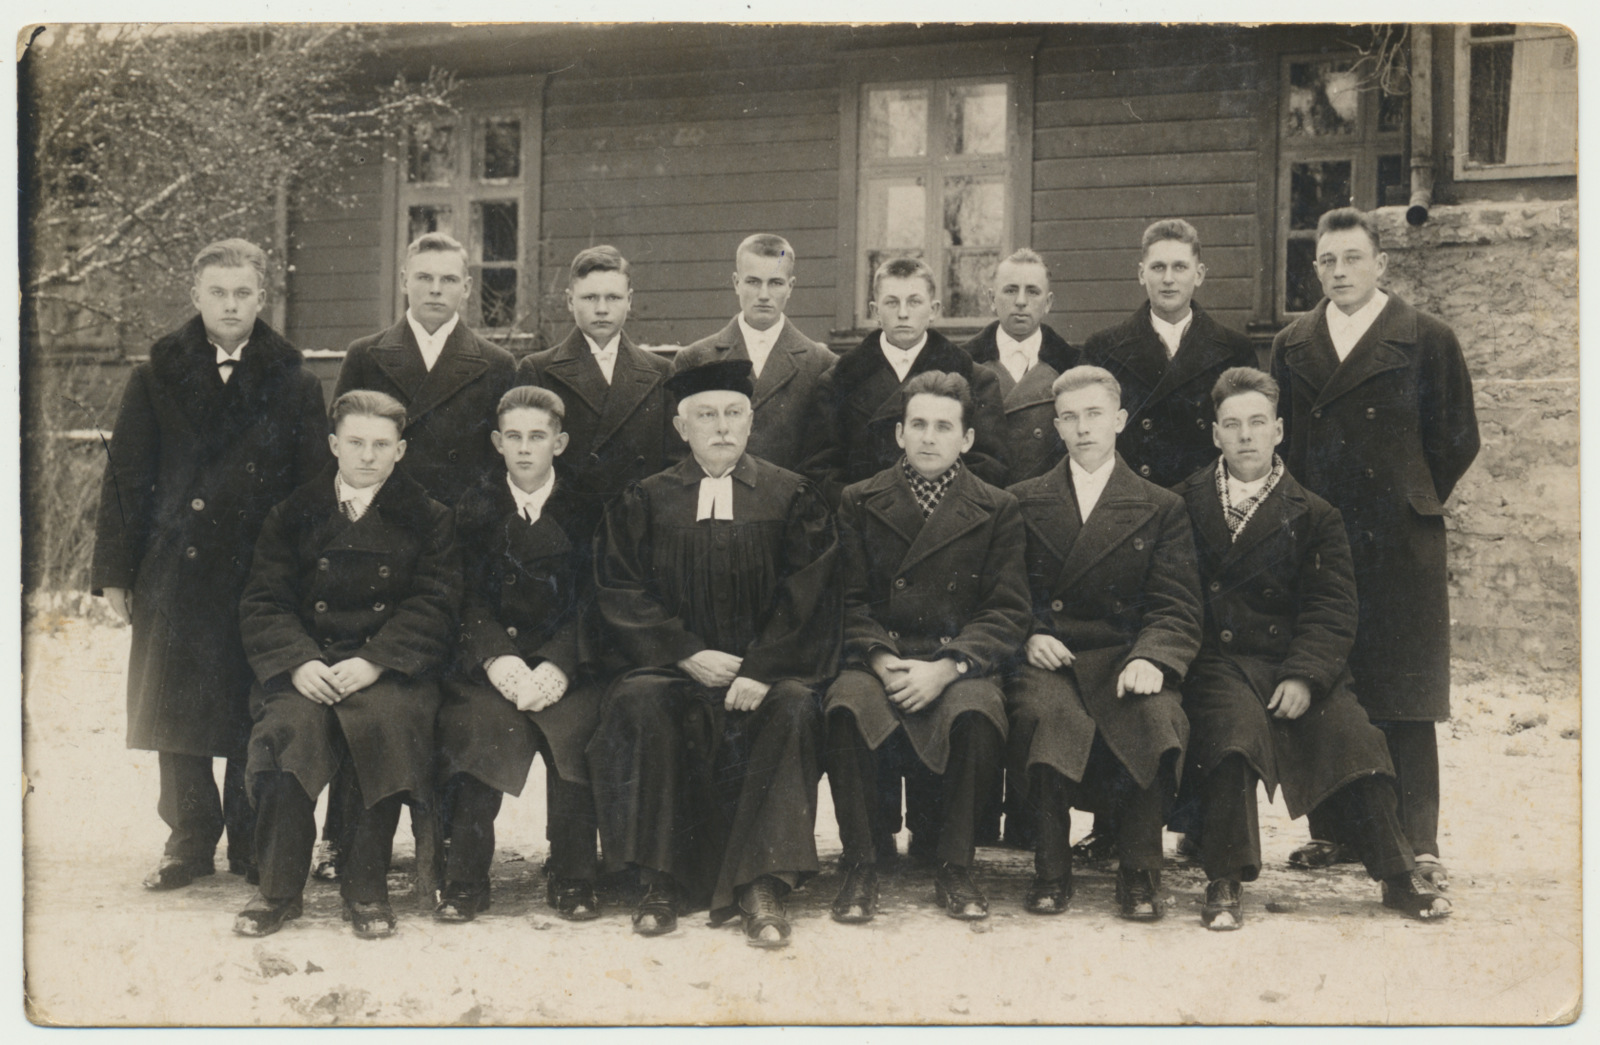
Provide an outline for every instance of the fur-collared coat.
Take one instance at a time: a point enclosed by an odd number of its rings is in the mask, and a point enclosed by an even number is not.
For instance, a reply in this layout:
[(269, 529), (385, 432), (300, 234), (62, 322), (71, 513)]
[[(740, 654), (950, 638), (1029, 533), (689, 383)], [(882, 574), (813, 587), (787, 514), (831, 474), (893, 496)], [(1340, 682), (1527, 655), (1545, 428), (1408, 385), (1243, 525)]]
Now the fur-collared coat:
[[(250, 739), (248, 774), (277, 769), (294, 774), (313, 799), (328, 783), (340, 761), (328, 735), (335, 716), (353, 757), (367, 806), (401, 790), (424, 795), (432, 786), (433, 726), (440, 699), (438, 676), (449, 655), (463, 586), (452, 513), (398, 467), (384, 483), (359, 521), (350, 522), (336, 501), (334, 464), (275, 508), (264, 523), (239, 613), (240, 630), (257, 682), (250, 695), (255, 724)], [(378, 681), (329, 708), (302, 695), (291, 685), (291, 671), (312, 659), (332, 664), (359, 656), (384, 669)]]
[(514, 385), (515, 361), (507, 351), (476, 335), (460, 318), (431, 370), (425, 365), (409, 322), (403, 317), (398, 323), (378, 333), (357, 340), (350, 345), (335, 386), (335, 397), (356, 388), (385, 392), (407, 406), (405, 467), (433, 498), (453, 508), (464, 490), (503, 467), (488, 434), (497, 427), (498, 401)]
[(1017, 382), (999, 357), (996, 334), (1000, 324), (996, 320), (962, 346), (978, 364), (984, 365), (994, 373), (1000, 389), (1005, 420), (1005, 443), (1008, 456), (1006, 486), (1045, 473), (1066, 455), (1066, 450), (1054, 426), (1055, 413), (1051, 385), (1060, 374), (1079, 364), (1081, 353), (1047, 325), (1041, 325), (1042, 340), (1037, 363)]
[(196, 755), (242, 757), (250, 730), (248, 695), (252, 675), (239, 637), (237, 609), (257, 535), (269, 510), (328, 462), (326, 409), (318, 380), (302, 364), (301, 354), (258, 318), (230, 381), (223, 383), (199, 315), (152, 346), (149, 360), (131, 371), (121, 402), (102, 486), (92, 567), (93, 592), (113, 587), (132, 591), (133, 632), (127, 681), (128, 747)]
[(1280, 408), (1286, 430), (1283, 454), (1288, 468), (1307, 489), (1325, 498), (1341, 513), (1354, 560), (1360, 622), (1350, 662), (1358, 698), (1374, 720), (1442, 721), (1449, 717), (1450, 649), (1445, 502), (1478, 453), (1479, 437), (1471, 379), (1457, 339), (1448, 326), (1391, 294), (1381, 314), (1341, 364), (1333, 347), (1325, 319), (1327, 300), (1280, 332), (1274, 343), (1272, 370), (1283, 395)]

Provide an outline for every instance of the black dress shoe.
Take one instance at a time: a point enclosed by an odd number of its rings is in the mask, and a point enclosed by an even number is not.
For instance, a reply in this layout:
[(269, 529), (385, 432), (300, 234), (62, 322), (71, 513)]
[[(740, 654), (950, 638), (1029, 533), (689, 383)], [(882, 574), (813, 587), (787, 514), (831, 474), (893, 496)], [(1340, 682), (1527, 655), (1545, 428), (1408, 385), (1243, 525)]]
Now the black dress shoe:
[(1063, 913), (1067, 910), (1073, 893), (1072, 877), (1070, 872), (1062, 877), (1051, 879), (1035, 877), (1025, 898), (1024, 907), (1028, 913), (1043, 915), (1051, 915)]
[(667, 876), (658, 874), (651, 882), (633, 917), (633, 932), (643, 936), (658, 936), (673, 932), (677, 928), (679, 902), (677, 887)]
[(157, 868), (142, 880), (144, 888), (153, 891), (166, 891), (188, 886), (195, 878), (213, 875), (216, 870), (211, 862), (190, 862), (171, 856), (163, 856)]
[(1419, 871), (1415, 870), (1382, 879), (1382, 901), (1385, 906), (1398, 910), (1411, 917), (1425, 921), (1434, 921), (1449, 916), (1452, 906)]
[(559, 879), (552, 876), (547, 881), (547, 903), (562, 919), (570, 921), (586, 921), (598, 918), (601, 912), (593, 882), (585, 879)]
[(302, 912), (301, 896), (280, 900), (268, 900), (258, 892), (236, 917), (233, 926), (233, 931), (237, 934), (249, 937), (262, 937), (275, 933), (289, 920), (299, 917)]
[(1122, 918), (1139, 921), (1156, 921), (1164, 916), (1164, 904), (1160, 896), (1160, 872), (1119, 869), (1117, 874), (1116, 897)]
[(488, 909), (491, 904), (488, 885), (469, 885), (452, 882), (446, 884), (433, 911), (435, 921), (450, 923), (463, 923), (472, 921), (478, 913)]
[(753, 946), (766, 949), (775, 949), (788, 946), (791, 930), (780, 894), (785, 886), (770, 876), (764, 875), (740, 889), (739, 905), (744, 917), (744, 930), (747, 943)]
[(936, 893), (939, 901), (950, 917), (962, 920), (981, 920), (988, 917), (988, 904), (986, 896), (971, 878), (970, 869), (945, 863), (940, 865), (936, 877)]
[(338, 881), (340, 876), (340, 866), (342, 862), (342, 854), (337, 843), (325, 840), (317, 843), (314, 851), (312, 876), (315, 880), (330, 882)]
[(1071, 847), (1070, 853), (1074, 864), (1097, 866), (1107, 865), (1116, 855), (1116, 840), (1109, 834), (1095, 830)]
[(876, 867), (870, 864), (857, 864), (846, 869), (846, 876), (836, 897), (831, 906), (832, 920), (845, 924), (862, 924), (870, 921), (875, 917), (879, 894), (879, 885)]
[(1210, 931), (1230, 931), (1242, 928), (1242, 885), (1238, 878), (1227, 877), (1214, 880), (1208, 883), (1201, 915), (1202, 925)]
[(387, 901), (365, 902), (344, 900), (343, 919), (352, 922), (353, 933), (358, 937), (365, 939), (376, 939), (392, 936), (396, 927), (396, 919), (391, 905)]

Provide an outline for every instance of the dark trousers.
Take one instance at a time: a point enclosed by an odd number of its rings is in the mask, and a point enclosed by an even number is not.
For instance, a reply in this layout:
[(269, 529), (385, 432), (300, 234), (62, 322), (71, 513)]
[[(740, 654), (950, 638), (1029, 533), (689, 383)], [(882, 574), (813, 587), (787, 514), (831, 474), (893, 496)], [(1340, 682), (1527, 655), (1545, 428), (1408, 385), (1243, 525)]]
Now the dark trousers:
[[(1258, 778), (1243, 756), (1233, 755), (1223, 759), (1200, 785), (1202, 818), (1201, 861), (1209, 880), (1235, 876), (1245, 882), (1256, 880), (1261, 866), (1257, 797)], [(1347, 844), (1356, 849), (1371, 878), (1381, 879), (1411, 870), (1415, 862), (1399, 818), (1394, 790), (1386, 779), (1376, 774), (1355, 779), (1329, 796), (1311, 813), (1333, 818), (1347, 834)]]
[[(443, 839), (446, 832), (440, 813), (441, 800), (439, 794), (431, 793), (425, 796), (406, 795), (403, 802), (409, 809), (415, 847), (417, 892), (419, 896), (433, 895), (441, 888), (444, 869)], [(322, 830), (322, 840), (334, 843), (336, 850), (336, 861), (342, 872), (344, 854), (352, 843), (349, 834), (361, 808), (359, 787), (348, 783), (345, 767), (341, 766), (329, 785), (329, 799)]]
[[(255, 838), (260, 876), (260, 891), (268, 900), (285, 900), (301, 895), (309, 872), (316, 833), (314, 796), (310, 796), (291, 772), (269, 771), (257, 774), (254, 785), (257, 820)], [(353, 792), (353, 814), (344, 824), (346, 845), (341, 872), (341, 894), (346, 901), (369, 903), (387, 901), (387, 873), (404, 793), (393, 794), (367, 809), (360, 792), (358, 776), (347, 752), (340, 770)]]
[[(1439, 856), (1438, 832), (1440, 785), (1436, 724), (1432, 722), (1395, 721), (1373, 721), (1384, 734), (1395, 772), (1393, 787), (1397, 797), (1399, 822), (1406, 838), (1417, 855)], [(1351, 826), (1340, 821), (1325, 803), (1310, 813), (1308, 820), (1311, 837), (1359, 847), (1362, 841)]]
[(158, 752), (159, 782), (158, 813), (171, 830), (163, 853), (188, 863), (212, 866), (217, 842), (227, 833), (227, 860), (249, 866), (254, 862), (255, 811), (250, 804), (245, 783), (245, 758), (227, 758), (222, 792), (219, 798), (212, 757), (166, 752)]
[(903, 730), (898, 729), (875, 751), (868, 745), (849, 710), (837, 709), (827, 719), (827, 770), (844, 850), (843, 861), (846, 865), (870, 865), (876, 862), (875, 839), (883, 837), (882, 803), (877, 800), (881, 765), (898, 766), (907, 779), (908, 811), (924, 808), (938, 833), (937, 861), (967, 868), (974, 863), (976, 826), (981, 806), (995, 785), (1001, 763), (1002, 739), (991, 721), (976, 712), (960, 715), (951, 728), (951, 748), (945, 774), (935, 774), (920, 762)]
[[(1149, 787), (1140, 788), (1097, 732), (1092, 747), (1081, 785), (1048, 766), (1036, 763), (1030, 770), (1029, 800), (1036, 829), (1035, 868), (1038, 877), (1052, 879), (1064, 877), (1071, 869), (1070, 839), (1072, 807), (1089, 800), (1097, 810), (1103, 808), (1110, 814), (1110, 827), (1114, 832), (1120, 869), (1137, 871), (1160, 870), (1164, 863), (1161, 829), (1170, 806), (1173, 783), (1170, 760), (1165, 761)], [(1096, 828), (1105, 828), (1097, 815)]]
[[(503, 793), (465, 772), (453, 775), (442, 790), (442, 808), (448, 811), (451, 828), (450, 845), (444, 873), (447, 884), (487, 889), (495, 845), (494, 821), (502, 805)], [(578, 879), (592, 882), (596, 877), (596, 819), (590, 787), (562, 780), (546, 760), (547, 829), (550, 851), (547, 871), (554, 880)]]

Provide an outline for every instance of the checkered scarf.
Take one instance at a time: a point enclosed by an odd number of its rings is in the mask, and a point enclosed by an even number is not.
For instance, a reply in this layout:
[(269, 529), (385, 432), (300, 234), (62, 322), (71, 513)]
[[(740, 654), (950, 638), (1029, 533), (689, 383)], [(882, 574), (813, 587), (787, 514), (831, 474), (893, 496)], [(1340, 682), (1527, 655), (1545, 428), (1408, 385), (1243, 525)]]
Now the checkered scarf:
[(925, 478), (910, 465), (908, 457), (903, 455), (899, 463), (903, 473), (909, 484), (926, 520), (935, 511), (946, 492), (962, 469), (963, 465), (959, 457), (953, 466), (936, 479), (930, 480)]
[(1219, 461), (1217, 472), (1217, 489), (1231, 537), (1235, 541), (1262, 502), (1267, 498), (1283, 474), (1284, 466), (1280, 457), (1274, 453), (1271, 470), (1259, 491), (1238, 505), (1231, 504), (1228, 480), (1229, 474), (1225, 459)]

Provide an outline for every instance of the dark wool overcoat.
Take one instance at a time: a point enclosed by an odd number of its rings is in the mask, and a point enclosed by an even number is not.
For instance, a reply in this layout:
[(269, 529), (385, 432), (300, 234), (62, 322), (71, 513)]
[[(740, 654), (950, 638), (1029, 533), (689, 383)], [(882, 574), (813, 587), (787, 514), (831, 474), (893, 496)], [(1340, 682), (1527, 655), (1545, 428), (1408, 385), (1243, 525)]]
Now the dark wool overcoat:
[[(1225, 522), (1213, 464), (1179, 485), (1193, 525), (1206, 612), (1204, 641), (1184, 686), (1184, 708), (1191, 725), (1188, 760), (1191, 785), (1203, 779), (1226, 756), (1237, 753), (1246, 758), (1272, 794), (1281, 784), (1291, 816), (1301, 816), (1343, 785), (1360, 776), (1393, 772), (1384, 736), (1369, 721), (1351, 689), (1347, 658), (1356, 634), (1356, 587), (1343, 525), (1337, 511), (1285, 473), (1234, 541)], [(1266, 708), (1280, 682), (1296, 678), (1306, 681), (1312, 693), (1312, 707), (1298, 719), (1277, 719)]]
[(1443, 721), (1449, 717), (1450, 645), (1444, 503), (1480, 449), (1471, 378), (1455, 335), (1442, 321), (1414, 309), (1392, 293), (1381, 314), (1342, 364), (1335, 353), (1325, 319), (1327, 300), (1280, 332), (1274, 342), (1272, 371), (1282, 390), (1286, 465), (1307, 489), (1328, 500), (1342, 515), (1353, 558), (1359, 603), (1359, 625), (1350, 660), (1357, 695), (1373, 720)]
[(580, 502), (580, 515), (587, 532), (593, 533), (607, 504), (630, 483), (646, 479), (680, 456), (684, 448), (671, 423), (677, 403), (664, 384), (671, 373), (671, 363), (634, 345), (625, 331), (620, 336), (612, 383), (608, 385), (583, 333), (575, 327), (560, 345), (524, 358), (517, 369), (517, 384), (532, 384), (552, 390), (562, 398), (566, 409), (564, 428), (571, 440), (555, 466)]
[[(827, 692), (827, 710), (846, 706), (854, 715), (863, 737), (874, 750), (902, 725), (922, 762), (934, 772), (944, 773), (949, 753), (949, 731), (959, 714), (973, 710), (990, 719), (1003, 738), (1007, 724), (997, 676), (1028, 632), (1028, 599), (1022, 554), (1024, 537), (1015, 499), (963, 468), (926, 520), (899, 463), (870, 479), (847, 487), (839, 511), (845, 597), (845, 664), (851, 668)], [(870, 655), (879, 647), (907, 659), (933, 659), (942, 655), (963, 658), (969, 670), (929, 706), (909, 715), (891, 703), (869, 665)]]
[[(799, 331), (792, 320), (786, 318), (760, 375), (754, 379), (753, 424), (746, 452), (794, 472), (800, 469), (809, 434), (817, 419), (816, 393), (822, 376), (833, 367), (838, 357), (827, 347), (812, 340)], [(748, 360), (749, 356), (737, 316), (716, 334), (683, 348), (674, 361), (675, 373), (720, 360)]]
[(1151, 306), (1146, 302), (1126, 321), (1092, 335), (1084, 345), (1082, 362), (1108, 369), (1122, 385), (1122, 404), (1129, 418), (1118, 440), (1118, 452), (1140, 476), (1167, 488), (1179, 482), (1216, 457), (1211, 428), (1216, 415), (1209, 396), (1222, 371), (1237, 366), (1258, 367), (1256, 350), (1247, 336), (1222, 326), (1196, 303), (1191, 303), (1193, 318), (1181, 339), (1178, 352), (1169, 360), (1165, 346), (1151, 324)]
[(1017, 382), (999, 358), (996, 335), (999, 325), (997, 320), (962, 346), (979, 363), (993, 372), (1000, 387), (1005, 418), (1004, 437), (1007, 455), (1006, 486), (1045, 473), (1066, 455), (1066, 450), (1054, 426), (1055, 412), (1051, 386), (1059, 375), (1079, 363), (1081, 353), (1046, 324), (1041, 326), (1042, 340), (1037, 363)]
[[(1045, 475), (1013, 487), (1026, 528), (1026, 568), (1033, 616), (1030, 632), (1054, 635), (1076, 656), (1070, 667), (1049, 673), (1022, 662), (1007, 689), (1013, 706), (1040, 702), (1065, 708), (1067, 715), (1046, 718), (1031, 735), (1014, 729), (1007, 764), (1025, 781), (1028, 765), (1045, 763), (1073, 780), (1082, 780), (1096, 729), (1139, 787), (1149, 787), (1168, 751), (1181, 753), (1188, 734), (1177, 688), (1201, 644), (1202, 612), (1193, 540), (1183, 498), (1138, 477), (1120, 457), (1087, 521), (1082, 522), (1067, 460)], [(1126, 663), (1143, 658), (1162, 670), (1168, 686), (1157, 694), (1116, 696), (1116, 682)]]
[[(400, 791), (423, 795), (432, 785), (434, 721), (440, 702), (438, 675), (450, 652), (462, 590), (461, 566), (451, 513), (399, 467), (382, 486), (359, 521), (351, 522), (336, 503), (334, 464), (275, 508), (264, 523), (239, 613), (241, 635), (258, 683), (250, 694), (255, 724), (250, 737), (248, 774), (277, 770), (293, 773), (313, 800), (332, 777), (340, 761), (332, 733), (336, 721), (353, 756), (363, 797), (367, 806)], [(333, 664), (352, 657), (363, 657), (384, 670), (378, 681), (329, 708), (301, 695), (290, 682), (293, 669), (313, 659)]]
[(133, 592), (132, 631), (127, 690), (129, 747), (194, 755), (242, 757), (250, 729), (248, 698), (251, 674), (239, 636), (237, 606), (247, 578), (253, 545), (268, 511), (328, 462), (327, 420), (320, 384), (304, 366), (299, 352), (258, 319), (231, 380), (222, 382), (200, 316), (153, 345), (148, 362), (136, 366), (128, 378), (117, 419), (102, 487), (92, 568), (93, 592), (116, 586)]
[(350, 344), (335, 387), (335, 397), (356, 388), (388, 393), (407, 407), (405, 467), (433, 498), (453, 507), (463, 491), (484, 477), (502, 469), (502, 460), (493, 448), (489, 433), (496, 428), (498, 400), (514, 385), (515, 361), (508, 352), (478, 336), (460, 319), (431, 370), (427, 369), (409, 322), (405, 319), (383, 331)]
[[(456, 509), (457, 534), (462, 553), (465, 579), (457, 670), (445, 680), (445, 702), (437, 721), (440, 783), (462, 771), (503, 792), (520, 795), (539, 745), (537, 733), (547, 738), (557, 773), (565, 780), (586, 784), (588, 776), (583, 753), (598, 720), (600, 688), (592, 685), (583, 670), (580, 633), (592, 589), (591, 542), (580, 530), (575, 504), (560, 480), (532, 525), (520, 514), (503, 473), (467, 491)], [(557, 703), (533, 715), (522, 712), (489, 683), (482, 664), (497, 656), (518, 656), (531, 666), (549, 660), (568, 677), (568, 690)]]
[[(844, 486), (869, 479), (898, 462), (903, 453), (895, 439), (895, 427), (904, 417), (903, 385), (880, 349), (880, 332), (874, 332), (845, 354), (820, 382), (812, 446), (801, 470), (819, 484), (831, 505), (838, 506)], [(1007, 454), (1004, 445), (1004, 418), (998, 381), (990, 369), (979, 367), (967, 353), (934, 330), (928, 330), (927, 341), (908, 372), (906, 381), (921, 373), (934, 370), (961, 374), (971, 385), (974, 409), (967, 426), (975, 430), (974, 447), (962, 457), (965, 463), (981, 480), (999, 486), (1005, 482)]]

